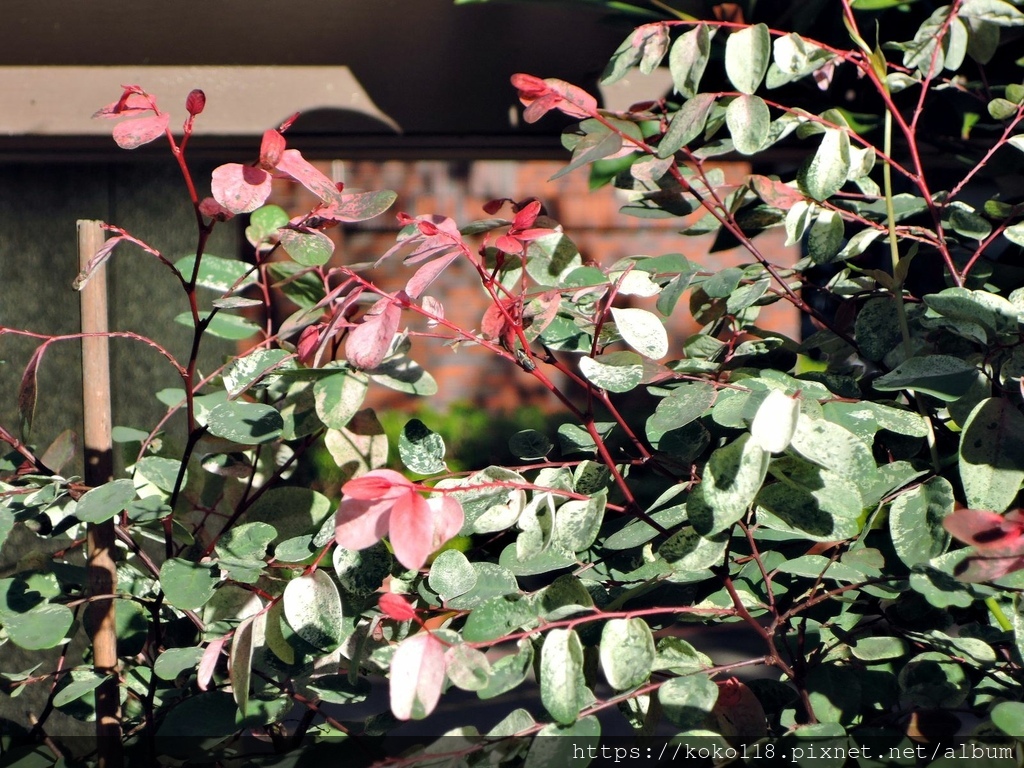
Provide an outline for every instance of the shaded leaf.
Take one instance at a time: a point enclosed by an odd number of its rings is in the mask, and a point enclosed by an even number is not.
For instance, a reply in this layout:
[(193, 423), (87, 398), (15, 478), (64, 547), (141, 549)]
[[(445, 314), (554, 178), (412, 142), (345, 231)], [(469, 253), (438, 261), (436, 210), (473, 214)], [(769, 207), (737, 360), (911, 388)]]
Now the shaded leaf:
[(676, 92), (688, 99), (693, 99), (697, 94), (703, 74), (710, 56), (710, 48), (711, 36), (706, 25), (700, 24), (677, 38), (669, 52), (669, 67)]
[(873, 383), (874, 388), (880, 391), (897, 391), (905, 389), (930, 395), (947, 402), (954, 401), (967, 392), (975, 377), (976, 368), (958, 357), (936, 354), (925, 357), (913, 357), (906, 360), (890, 372), (876, 379)]
[(105, 484), (89, 491), (80, 498), (75, 508), (76, 517), (83, 522), (99, 523), (109, 519), (123, 511), (136, 496), (136, 490), (132, 481), (127, 479), (120, 479)]
[(990, 398), (980, 402), (969, 415), (961, 435), (959, 457), (959, 469), (968, 507), (1004, 511), (1014, 500), (1024, 479), (1024, 417), (1012, 402), (1005, 398)]
[(822, 140), (813, 157), (801, 167), (797, 177), (801, 189), (809, 196), (822, 202), (834, 194), (843, 186), (847, 178), (851, 164), (849, 135), (843, 130), (829, 129), (824, 132)]
[(666, 717), (674, 725), (684, 730), (699, 726), (712, 712), (719, 695), (718, 686), (704, 674), (673, 678), (664, 683), (658, 690), (658, 698)]
[(339, 646), (344, 638), (342, 605), (338, 588), (330, 577), (323, 570), (317, 570), (288, 581), (283, 594), (284, 616), (292, 630), (306, 642), (327, 654)]

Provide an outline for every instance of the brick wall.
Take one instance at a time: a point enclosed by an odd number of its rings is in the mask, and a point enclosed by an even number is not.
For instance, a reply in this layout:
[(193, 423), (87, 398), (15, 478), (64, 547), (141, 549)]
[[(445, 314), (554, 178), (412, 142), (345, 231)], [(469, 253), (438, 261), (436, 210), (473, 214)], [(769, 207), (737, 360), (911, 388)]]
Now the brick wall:
[[(399, 194), (393, 212), (403, 211), (412, 215), (437, 214), (453, 217), (460, 225), (486, 216), (481, 206), (490, 199), (538, 197), (579, 248), (585, 261), (607, 266), (624, 257), (679, 252), (713, 270), (753, 260), (743, 249), (707, 254), (714, 237), (686, 237), (679, 235), (680, 219), (639, 219), (618, 213), (623, 200), (611, 186), (589, 191), (587, 173), (580, 171), (552, 181), (548, 180), (564, 165), (555, 161), (427, 161), (349, 162), (337, 161), (320, 165), (333, 179), (345, 182), (348, 191), (390, 188)], [(413, 356), (437, 378), (441, 390), (436, 405), (462, 400), (492, 409), (510, 410), (525, 402), (548, 403), (548, 396), (531, 377), (478, 348), (460, 346), (457, 350), (423, 339), (414, 341)], [(448, 317), (462, 326), (476, 328), (487, 305), (486, 298), (469, 266), (456, 261), (428, 291), (443, 302)], [(377, 219), (328, 231), (338, 246), (335, 256), (339, 263), (373, 261), (393, 245), (397, 226), (391, 212)], [(799, 257), (796, 249), (784, 247), (781, 231), (769, 231), (758, 238), (758, 245), (774, 263), (791, 264)], [(762, 318), (775, 330), (796, 336), (798, 315), (786, 302), (780, 302), (763, 311)], [(680, 342), (697, 327), (683, 299), (668, 322), (673, 354), (678, 352)], [(296, 185), (282, 185), (275, 190), (275, 202), (296, 213), (315, 205), (315, 198)], [(410, 273), (397, 258), (373, 275), (386, 287), (398, 289)], [(723, 164), (727, 181), (740, 182), (748, 169), (743, 163)], [(373, 396), (377, 406), (397, 404), (401, 398), (377, 390)]]

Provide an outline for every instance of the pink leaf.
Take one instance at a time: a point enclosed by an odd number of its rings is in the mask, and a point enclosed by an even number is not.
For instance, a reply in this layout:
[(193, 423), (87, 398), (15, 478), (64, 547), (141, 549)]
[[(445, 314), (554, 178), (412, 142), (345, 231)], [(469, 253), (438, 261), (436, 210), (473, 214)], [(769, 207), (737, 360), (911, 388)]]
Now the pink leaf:
[(451, 539), (458, 535), (465, 521), (464, 512), (461, 503), (456, 499), (448, 495), (431, 498), (427, 500), (432, 512), (432, 538), (433, 552), (438, 549)]
[(311, 365), (314, 360), (314, 354), (319, 347), (320, 339), (320, 334), (323, 329), (322, 325), (310, 325), (303, 329), (296, 346), (296, 350), (300, 363), (307, 366)]
[(956, 568), (955, 574), (958, 579), (965, 582), (976, 583), (995, 580), (1014, 572), (1024, 570), (1024, 556), (1014, 557), (1000, 557), (970, 556), (960, 563)]
[(797, 190), (779, 181), (760, 175), (753, 175), (749, 179), (752, 189), (763, 201), (769, 205), (782, 210), (789, 210), (795, 203), (805, 201), (805, 196)]
[(294, 149), (289, 149), (282, 152), (280, 159), (276, 165), (277, 170), (290, 176), (304, 186), (328, 205), (338, 205), (342, 202), (341, 195), (336, 186), (329, 178), (304, 159), (299, 151)]
[(197, 682), (199, 689), (205, 691), (209, 686), (215, 669), (222, 651), (229, 637), (225, 636), (217, 639), (211, 642), (204, 651), (198, 666), (197, 675)]
[(170, 118), (169, 113), (160, 113), (151, 116), (136, 118), (122, 122), (115, 126), (112, 133), (115, 141), (121, 148), (131, 150), (154, 140), (165, 134)]
[(73, 284), (74, 290), (82, 290), (87, 283), (95, 273), (110, 257), (115, 246), (127, 238), (120, 236), (116, 236), (106, 240), (103, 244), (90, 259), (85, 268), (76, 278)]
[(1024, 568), (1024, 517), (1020, 510), (1015, 510), (1004, 516), (988, 510), (960, 509), (943, 519), (943, 525), (955, 538), (974, 547), (975, 553), (968, 557), (957, 567), (956, 574), (959, 579), (969, 582), (977, 582), (993, 580)]
[(405, 291), (412, 298), (418, 298), (427, 287), (460, 255), (460, 251), (456, 250), (442, 257), (429, 262), (418, 269), (406, 284)]
[(363, 320), (351, 333), (346, 341), (345, 356), (349, 363), (358, 368), (368, 370), (378, 367), (385, 357), (396, 332), (401, 318), (401, 308), (387, 297), (379, 301), (368, 311)]
[(199, 203), (199, 211), (205, 217), (219, 221), (225, 221), (233, 217), (234, 214), (211, 197), (206, 197)]
[(570, 116), (584, 118), (597, 114), (597, 102), (590, 94), (576, 86), (555, 78), (540, 79), (534, 76), (520, 73), (512, 76), (511, 81), (513, 86), (517, 88), (520, 100), (526, 107), (523, 118), (530, 123), (535, 122), (552, 109), (556, 109)]
[(234, 163), (229, 163), (218, 167), (212, 172), (211, 189), (216, 201), (235, 214), (250, 212), (262, 206), (271, 193), (272, 177), (262, 169)]
[(428, 500), (413, 492), (396, 500), (392, 510), (389, 538), (393, 547), (396, 558), (409, 569), (416, 570), (422, 567), (430, 555), (458, 533), (464, 523), (464, 514), (460, 503), (452, 497), (439, 497)]
[(527, 205), (520, 209), (515, 215), (512, 226), (513, 230), (524, 230), (532, 226), (536, 220), (541, 210), (541, 203), (537, 200), (533, 200)]
[(389, 536), (396, 559), (408, 569), (417, 570), (423, 566), (429, 556), (436, 548), (433, 543), (434, 535), (433, 511), (425, 498), (411, 491), (396, 500), (392, 508)]
[(961, 509), (949, 515), (943, 521), (943, 525), (951, 535), (963, 542), (974, 546), (980, 554), (995, 557), (1024, 556), (1024, 523), (1020, 511), (1015, 510), (1004, 516), (987, 510)]
[(445, 313), (444, 308), (440, 301), (431, 296), (424, 296), (421, 301), (421, 307), (429, 316), (427, 323), (429, 327), (433, 327), (437, 325), (439, 321), (445, 319)]
[(335, 538), (338, 545), (348, 550), (360, 550), (371, 546), (382, 539), (387, 533), (394, 499), (390, 498), (371, 500), (351, 498), (344, 498), (339, 505), (336, 517), (336, 527)]
[(383, 469), (376, 469), (345, 483), (342, 487), (343, 494), (348, 497), (365, 500), (371, 500), (383, 497), (395, 498), (413, 489), (413, 483), (399, 473), (393, 470)]
[(515, 304), (515, 299), (502, 299), (500, 304), (492, 303), (485, 312), (481, 321), (481, 333), (486, 338), (497, 339), (510, 334), (512, 330), (508, 318)]
[(391, 660), (390, 673), (390, 700), (392, 713), (400, 720), (423, 719), (433, 711), (439, 701), (445, 678), (445, 646), (430, 632), (421, 632), (406, 638), (400, 643)]
[(264, 169), (270, 170), (276, 167), (281, 160), (282, 154), (286, 148), (286, 142), (284, 136), (276, 130), (271, 129), (264, 132), (261, 144), (260, 153), (260, 164)]
[(393, 619), (399, 621), (410, 621), (416, 618), (416, 612), (414, 608), (410, 603), (400, 596), (390, 592), (381, 595), (378, 601), (379, 606), (384, 614)]
[(135, 86), (129, 86), (129, 89), (124, 92), (119, 100), (103, 107), (93, 114), (92, 118), (113, 119), (122, 117), (142, 114), (154, 110), (150, 98), (139, 90), (130, 90)]

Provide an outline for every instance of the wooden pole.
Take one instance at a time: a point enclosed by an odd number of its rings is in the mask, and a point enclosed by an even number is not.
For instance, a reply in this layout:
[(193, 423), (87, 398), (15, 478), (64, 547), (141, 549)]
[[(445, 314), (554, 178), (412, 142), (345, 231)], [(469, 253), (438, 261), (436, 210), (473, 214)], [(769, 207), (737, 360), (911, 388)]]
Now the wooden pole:
[[(113, 480), (109, 354), (107, 310), (106, 265), (98, 269), (81, 291), (81, 329), (84, 335), (82, 341), (82, 355), (85, 459), (84, 480), (88, 486), (97, 487)], [(123, 756), (115, 614), (115, 600), (109, 599), (92, 602), (87, 606), (86, 626), (91, 628), (95, 672), (107, 677), (95, 692), (98, 768), (120, 768), (123, 764)], [(117, 585), (114, 520), (87, 525), (89, 595), (114, 595)], [(106, 239), (100, 221), (78, 220), (79, 267), (82, 271)]]

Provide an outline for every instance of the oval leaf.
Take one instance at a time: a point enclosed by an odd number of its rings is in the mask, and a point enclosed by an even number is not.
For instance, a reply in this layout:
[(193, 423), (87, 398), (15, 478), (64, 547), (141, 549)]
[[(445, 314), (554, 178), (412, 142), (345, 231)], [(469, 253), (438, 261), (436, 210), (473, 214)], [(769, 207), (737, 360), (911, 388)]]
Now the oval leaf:
[(291, 580), (286, 587), (283, 597), (285, 619), (290, 627), (305, 641), (327, 653), (334, 651), (344, 638), (342, 623), (342, 605), (338, 589), (333, 580), (321, 569)]
[(280, 436), (284, 426), (281, 414), (271, 406), (263, 404), (238, 401), (228, 401), (215, 406), (207, 416), (207, 426), (210, 433), (242, 445), (253, 445), (272, 441)]
[(619, 333), (630, 346), (642, 355), (652, 359), (660, 359), (668, 353), (668, 338), (666, 330), (660, 319), (655, 315), (647, 310), (636, 308), (612, 308), (611, 313)]
[(968, 507), (1001, 512), (1008, 508), (1015, 498), (1024, 479), (1024, 416), (1010, 400), (1005, 398), (989, 398), (978, 404), (967, 418), (960, 440), (959, 470)]
[(127, 479), (119, 479), (90, 490), (79, 499), (75, 509), (75, 514), (81, 522), (98, 523), (110, 519), (125, 509), (136, 496), (136, 490), (132, 481)]
[(583, 646), (575, 630), (557, 628), (547, 632), (542, 649), (540, 672), (541, 699), (546, 709), (557, 722), (567, 726), (575, 723), (585, 700), (586, 689), (583, 672)]
[(726, 122), (736, 150), (742, 154), (749, 155), (757, 153), (767, 142), (771, 119), (767, 104), (759, 97), (745, 94), (731, 101), (726, 112)]
[(728, 78), (739, 91), (745, 94), (753, 94), (760, 85), (771, 61), (772, 49), (768, 27), (762, 23), (738, 30), (731, 34), (726, 42), (725, 67)]
[(392, 658), (390, 668), (390, 703), (392, 712), (398, 720), (423, 719), (434, 710), (440, 697), (445, 679), (445, 646), (431, 632), (421, 632), (406, 638), (400, 643)]
[(600, 663), (606, 679), (615, 690), (627, 690), (638, 686), (649, 677), (655, 660), (655, 645), (651, 629), (643, 619), (637, 618), (609, 620), (603, 627), (600, 644)]

